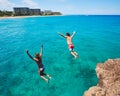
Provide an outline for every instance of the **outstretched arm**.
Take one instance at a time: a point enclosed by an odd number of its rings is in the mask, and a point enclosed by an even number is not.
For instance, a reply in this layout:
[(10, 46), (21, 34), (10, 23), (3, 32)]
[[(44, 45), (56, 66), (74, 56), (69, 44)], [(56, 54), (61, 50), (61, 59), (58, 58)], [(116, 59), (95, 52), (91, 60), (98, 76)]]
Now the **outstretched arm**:
[(34, 59), (29, 53), (27, 49), (26, 52), (27, 54), (33, 61)]
[(41, 57), (43, 53), (43, 45), (41, 45), (40, 54)]
[(58, 32), (59, 35), (65, 38), (67, 37), (62, 34), (63, 33)]
[(76, 33), (75, 31), (74, 31), (71, 37), (73, 38)]

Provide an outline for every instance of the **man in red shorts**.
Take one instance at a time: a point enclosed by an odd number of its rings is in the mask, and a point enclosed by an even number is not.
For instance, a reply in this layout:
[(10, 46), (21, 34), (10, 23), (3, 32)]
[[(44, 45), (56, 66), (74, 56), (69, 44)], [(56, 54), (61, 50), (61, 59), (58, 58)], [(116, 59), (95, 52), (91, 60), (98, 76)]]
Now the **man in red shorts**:
[(74, 51), (74, 46), (72, 42), (72, 38), (73, 38), (76, 32), (72, 32), (74, 33), (70, 36), (70, 34), (71, 33), (67, 32), (65, 37), (62, 33), (58, 32), (59, 35), (65, 38), (66, 38), (68, 46), (70, 53), (74, 56), (75, 60), (78, 56), (77, 52)]

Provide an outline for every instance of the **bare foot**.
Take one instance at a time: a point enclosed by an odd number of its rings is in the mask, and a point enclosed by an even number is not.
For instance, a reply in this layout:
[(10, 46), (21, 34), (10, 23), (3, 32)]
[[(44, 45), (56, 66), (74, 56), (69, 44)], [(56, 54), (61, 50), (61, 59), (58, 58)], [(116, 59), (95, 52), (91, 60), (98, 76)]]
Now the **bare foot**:
[(48, 79), (44, 80), (47, 82), (45, 83), (49, 83)]
[(51, 79), (51, 76), (49, 75), (46, 76), (50, 79)]
[(75, 57), (75, 59), (79, 57), (75, 55), (74, 59)]

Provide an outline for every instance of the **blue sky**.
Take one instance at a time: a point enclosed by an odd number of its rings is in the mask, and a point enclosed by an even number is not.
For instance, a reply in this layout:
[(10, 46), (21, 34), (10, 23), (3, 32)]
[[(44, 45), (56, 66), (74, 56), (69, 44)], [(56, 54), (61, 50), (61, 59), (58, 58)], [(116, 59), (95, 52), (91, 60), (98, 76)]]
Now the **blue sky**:
[(108, 15), (106, 14), (115, 15), (120, 15), (120, 0), (0, 0), (0, 10), (13, 10), (13, 7), (23, 7), (36, 8), (40, 8), (42, 10), (47, 10), (58, 11), (64, 14), (89, 14), (87, 15), (92, 14), (103, 14)]

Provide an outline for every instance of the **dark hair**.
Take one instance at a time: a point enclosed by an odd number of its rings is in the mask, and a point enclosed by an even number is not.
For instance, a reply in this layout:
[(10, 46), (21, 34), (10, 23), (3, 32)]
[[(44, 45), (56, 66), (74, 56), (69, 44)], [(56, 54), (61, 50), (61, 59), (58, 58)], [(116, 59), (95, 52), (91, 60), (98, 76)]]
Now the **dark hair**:
[(39, 58), (38, 59), (40, 58), (39, 53), (35, 53), (35, 58)]
[(70, 33), (68, 32), (67, 31), (66, 36), (70, 36)]

